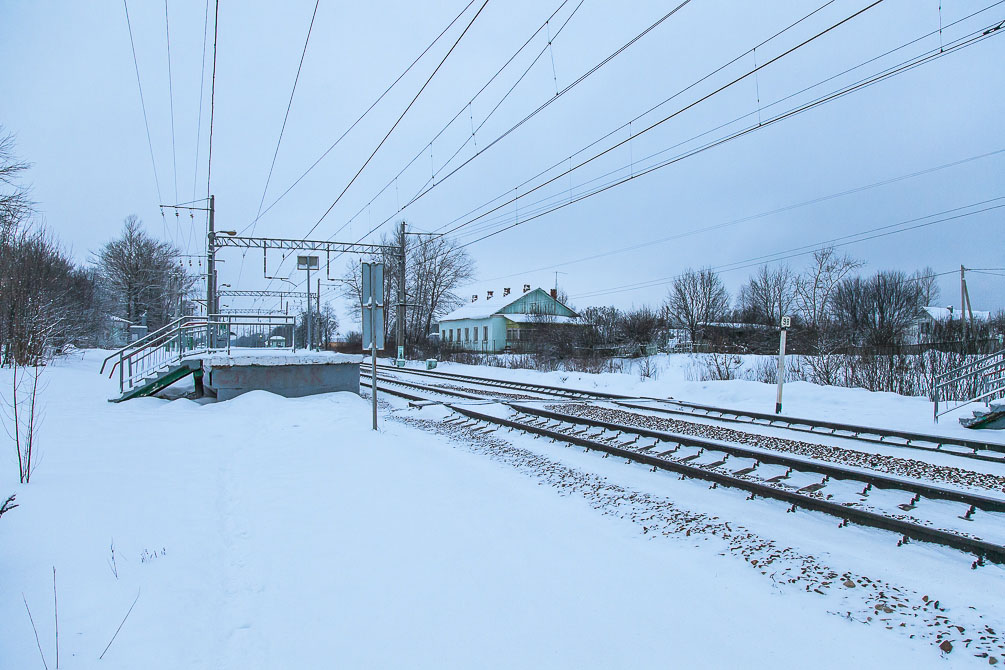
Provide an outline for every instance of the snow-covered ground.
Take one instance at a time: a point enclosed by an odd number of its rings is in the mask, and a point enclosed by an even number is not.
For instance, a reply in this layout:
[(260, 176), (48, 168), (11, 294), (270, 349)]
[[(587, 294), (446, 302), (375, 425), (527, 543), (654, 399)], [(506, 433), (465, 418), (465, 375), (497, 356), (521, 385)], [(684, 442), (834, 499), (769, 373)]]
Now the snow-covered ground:
[[(0, 459), (0, 497), (16, 491), (19, 507), (0, 518), (0, 668), (34, 668), (43, 666), (22, 596), (28, 603), (48, 665), (54, 668), (53, 567), (57, 576), (60, 668), (594, 667), (930, 667), (937, 664), (988, 666), (965, 647), (964, 638), (981, 636), (980, 625), (1000, 626), (1005, 575), (997, 565), (972, 571), (962, 553), (919, 545), (897, 549), (890, 534), (864, 529), (837, 529), (833, 519), (808, 513), (790, 514), (769, 501), (745, 502), (743, 496), (517, 435), (480, 442), (461, 433), (431, 432), (444, 409), (410, 410), (396, 400), (382, 410), (380, 433), (371, 433), (368, 402), (346, 392), (290, 400), (258, 391), (221, 404), (147, 398), (110, 405), (115, 387), (96, 373), (100, 356), (90, 353), (48, 368), (40, 462), (30, 485), (17, 485), (13, 448)], [(752, 382), (694, 383), (663, 375), (659, 378), (524, 373), (535, 380), (646, 395), (669, 394), (697, 401), (771, 406), (774, 390)], [(786, 405), (793, 414), (847, 412), (862, 423), (919, 422), (920, 401), (793, 384)], [(934, 646), (930, 621), (943, 614), (966, 631), (950, 631), (956, 649), (945, 655)], [(447, 365), (448, 370), (513, 376), (514, 371)], [(827, 584), (799, 579), (798, 570), (822, 573)]]

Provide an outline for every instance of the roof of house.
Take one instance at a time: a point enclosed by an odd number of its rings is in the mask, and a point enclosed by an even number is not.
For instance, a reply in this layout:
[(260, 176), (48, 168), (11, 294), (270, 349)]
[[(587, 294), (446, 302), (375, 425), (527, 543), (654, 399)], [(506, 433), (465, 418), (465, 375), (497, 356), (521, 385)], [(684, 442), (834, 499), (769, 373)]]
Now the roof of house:
[[(960, 310), (951, 310), (946, 307), (930, 306), (926, 306), (921, 308), (934, 320), (938, 321), (959, 320), (964, 311)], [(988, 311), (983, 311), (973, 310), (973, 318), (976, 320), (986, 321), (990, 320), (991, 313)]]
[(487, 318), (496, 312), (514, 301), (521, 296), (516, 296), (511, 300), (502, 301), (482, 300), (467, 303), (439, 319), (441, 321), (467, 319), (480, 319)]
[[(479, 295), (479, 299), (465, 304), (439, 319), (440, 322), (467, 319), (484, 319), (497, 314), (514, 303), (536, 292), (540, 292), (553, 300), (548, 293), (541, 288), (537, 288), (522, 293), (512, 292), (507, 296), (503, 297), (503, 291), (493, 291), (493, 298), (489, 299)], [(514, 322), (527, 322), (525, 321), (517, 321), (515, 317), (523, 316), (523, 314), (508, 314), (502, 315)], [(567, 319), (572, 317), (556, 317), (556, 319)], [(558, 303), (567, 310), (567, 306)]]

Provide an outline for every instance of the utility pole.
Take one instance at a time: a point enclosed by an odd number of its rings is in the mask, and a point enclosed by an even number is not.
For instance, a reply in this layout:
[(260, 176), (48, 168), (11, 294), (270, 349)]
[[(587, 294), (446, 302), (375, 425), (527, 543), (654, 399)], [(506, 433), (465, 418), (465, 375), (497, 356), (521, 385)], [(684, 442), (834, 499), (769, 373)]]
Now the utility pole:
[(215, 195), (210, 195), (209, 202), (207, 248), (207, 272), (206, 285), (207, 289), (206, 306), (207, 330), (207, 347), (215, 348), (214, 333), (214, 327), (210, 324), (211, 316), (216, 311), (215, 262)]
[(317, 282), (316, 301), (316, 305), (317, 325), (319, 350), (323, 350), (322, 344), (325, 344), (324, 348), (326, 349), (327, 342), (323, 343), (321, 341), (321, 309), (320, 298), (321, 278), (319, 276)]
[(787, 329), (790, 325), (791, 321), (789, 316), (781, 316), (780, 340), (777, 370), (777, 389), (775, 413), (780, 415), (782, 411), (782, 398), (785, 368), (785, 350)]
[(207, 317), (215, 311), (215, 306), (216, 295), (214, 283), (215, 273), (215, 196), (211, 195), (210, 198), (208, 221), (207, 256), (207, 296), (206, 303)]
[(406, 303), (407, 302), (405, 293), (406, 281), (406, 250), (405, 246), (406, 234), (406, 225), (405, 221), (400, 221), (400, 227), (399, 240), (400, 244), (399, 253), (399, 266), (398, 299), (396, 314), (396, 333), (397, 359), (403, 362), (405, 357), (404, 346), (405, 331)]
[(307, 278), (306, 282), (307, 298), (306, 332), (307, 342), (305, 347), (309, 352), (312, 347), (312, 324), (310, 290), (310, 263), (308, 262), (306, 266)]
[(964, 335), (966, 340), (967, 328), (967, 319), (969, 316), (969, 327), (970, 335), (973, 336), (974, 324), (974, 320), (965, 275), (965, 268), (961, 263), (960, 272), (961, 301), (960, 310), (960, 316), (964, 329)]

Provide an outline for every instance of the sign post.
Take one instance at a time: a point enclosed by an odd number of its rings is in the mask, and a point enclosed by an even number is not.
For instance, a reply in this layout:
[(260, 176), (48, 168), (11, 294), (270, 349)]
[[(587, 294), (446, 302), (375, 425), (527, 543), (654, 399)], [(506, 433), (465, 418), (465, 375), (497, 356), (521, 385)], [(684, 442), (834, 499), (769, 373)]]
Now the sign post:
[(297, 256), (297, 267), (301, 270), (306, 270), (307, 276), (307, 280), (306, 284), (307, 288), (307, 306), (306, 329), (306, 338), (305, 349), (311, 350), (313, 341), (310, 286), (310, 274), (311, 270), (318, 270), (319, 266), (319, 257), (315, 255), (301, 256)]
[(780, 339), (777, 372), (777, 391), (775, 413), (780, 414), (782, 410), (782, 398), (785, 369), (785, 350), (787, 329), (790, 327), (791, 320), (790, 316), (781, 316)]
[(377, 371), (376, 364), (377, 350), (384, 348), (384, 312), (383, 275), (384, 267), (382, 263), (372, 263), (362, 262), (362, 306), (363, 348), (371, 349), (371, 364), (372, 428), (377, 431)]

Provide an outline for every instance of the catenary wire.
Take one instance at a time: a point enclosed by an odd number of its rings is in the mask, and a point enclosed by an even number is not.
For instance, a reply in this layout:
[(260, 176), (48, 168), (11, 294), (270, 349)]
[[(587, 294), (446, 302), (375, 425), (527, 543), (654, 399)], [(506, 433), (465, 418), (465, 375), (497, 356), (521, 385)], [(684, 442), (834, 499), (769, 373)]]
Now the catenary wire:
[[(523, 188), (529, 183), (557, 167), (566, 163), (584, 151), (618, 132), (628, 126), (632, 121), (636, 121), (668, 102), (696, 84), (692, 84), (686, 88), (648, 110), (642, 114), (574, 153), (557, 162), (519, 185), (516, 190)], [(825, 83), (889, 55), (923, 40), (928, 37), (937, 33), (937, 30), (928, 33), (877, 56), (844, 71), (834, 75), (783, 98), (777, 100), (763, 109), (768, 108), (812, 89)], [(503, 202), (496, 207), (481, 214), (470, 221), (451, 229), (446, 234), (472, 223), (522, 198), (572, 172), (591, 161), (584, 162), (563, 172), (555, 177), (509, 200)], [(463, 219), (484, 207), (488, 206), (511, 193), (516, 189), (508, 189), (498, 196), (448, 223), (436, 229), (438, 231)], [(968, 15), (944, 27), (948, 27), (960, 23), (1002, 4), (1004, 0), (1000, 0), (991, 5)], [(752, 48), (695, 83), (699, 83), (716, 72), (733, 63), (765, 43), (763, 43), (757, 47)], [(647, 129), (635, 134), (620, 143), (592, 157), (596, 158), (622, 145), (648, 130)], [(713, 130), (721, 129), (752, 115), (754, 113), (748, 113), (722, 125)], [(769, 41), (786, 30), (799, 23), (798, 21), (781, 31), (765, 42)], [(697, 139), (711, 131), (707, 131), (687, 141)], [(806, 20), (812, 13), (799, 20)], [(986, 35), (988, 30), (982, 34)]]
[(649, 247), (685, 237), (715, 230), (767, 217), (888, 185), (1005, 153), (1005, 148), (994, 151), (878, 181), (766, 211), (707, 226), (702, 227), (628, 246), (570, 260), (488, 279), (483, 281), (495, 281), (553, 269)]
[[(712, 267), (712, 270), (725, 272), (748, 268), (753, 266), (781, 261), (815, 252), (823, 249), (840, 247), (944, 223), (987, 212), (1005, 208), (1005, 203), (1001, 203), (1005, 196), (1001, 196), (945, 212), (951, 212), (968, 207), (995, 202), (1000, 204), (990, 205), (981, 209), (891, 230), (895, 227), (941, 215), (941, 213), (877, 227), (809, 245), (804, 245), (773, 253), (749, 258)], [(678, 274), (666, 277), (601, 289), (571, 296), (575, 298), (589, 298), (652, 287), (668, 283), (683, 275)], [(854, 237), (859, 239), (847, 239)]]
[[(976, 43), (988, 37), (988, 33), (978, 36), (969, 36), (964, 40), (942, 50), (938, 49), (929, 54), (888, 69), (879, 74), (838, 90), (759, 123), (752, 125), (678, 156), (662, 162), (647, 169), (611, 183), (556, 206), (544, 212), (509, 225), (469, 242), (461, 246), (468, 246), (572, 204), (588, 198), (637, 178), (643, 176), (694, 155), (751, 133), (802, 113), (808, 110), (907, 71), (938, 58)], [(551, 183), (553, 179), (540, 186)], [(455, 230), (467, 224), (453, 228)]]
[[(433, 137), (430, 141), (423, 145), (421, 149), (377, 193), (338, 229), (333, 233), (329, 240), (349, 225), (365, 211), (403, 175), (426, 151), (461, 115), (466, 110), (470, 110), (471, 106), (475, 101), (504, 71), (558, 13), (567, 4), (568, 0), (564, 0), (559, 6), (484, 84)], [(481, 122), (478, 128), (472, 127), (471, 134), (458, 151), (464, 148), (482, 126), (508, 97), (514, 89), (541, 57), (546, 50), (542, 49), (520, 76), (517, 81), (503, 96)], [(583, 4), (582, 0), (566, 19), (552, 40), (556, 39), (561, 32)], [(390, 218), (382, 222), (380, 226), (386, 225)], [(367, 236), (373, 233), (374, 229), (368, 232)]]
[[(363, 119), (414, 67), (468, 10), (474, 4), (475, 0), (470, 0), (467, 4), (441, 32), (425, 48), (367, 108), (297, 179), (263, 210), (259, 216), (263, 216), (267, 213), (310, 173)], [(250, 222), (241, 232), (242, 234), (252, 226)]]
[(158, 199), (158, 203), (163, 202), (159, 182), (151, 136), (150, 128), (144, 99), (135, 46), (128, 9), (127, 0), (123, 0), (127, 25), (138, 88), (148, 145)]
[(308, 237), (327, 216), (344, 195), (380, 149), (415, 103), (466, 34), (490, 0), (485, 0), (481, 6), (442, 59), (404, 110), (375, 148), (326, 211), (303, 237)]

